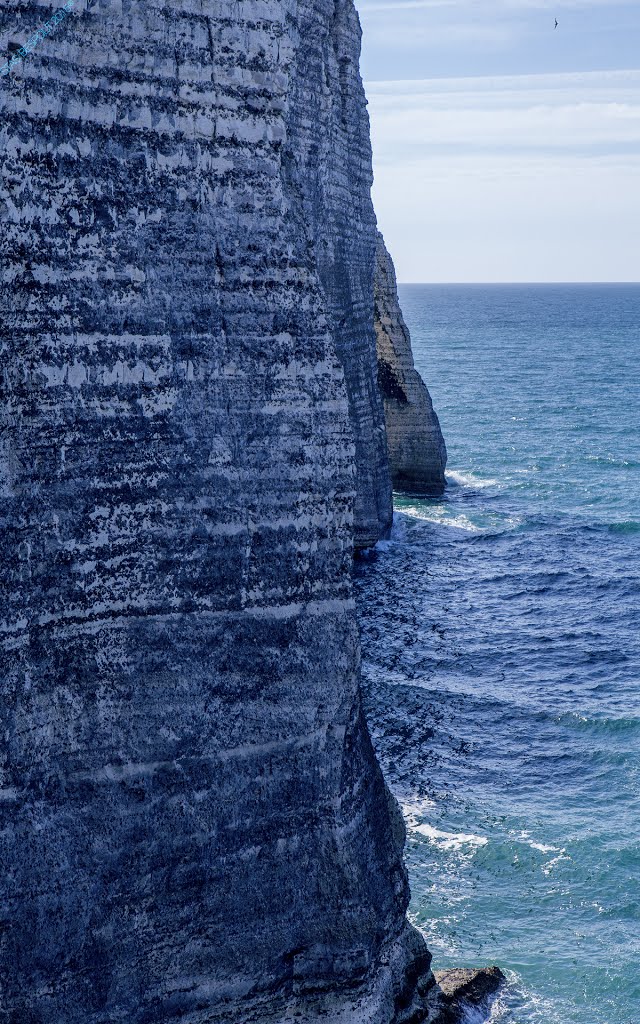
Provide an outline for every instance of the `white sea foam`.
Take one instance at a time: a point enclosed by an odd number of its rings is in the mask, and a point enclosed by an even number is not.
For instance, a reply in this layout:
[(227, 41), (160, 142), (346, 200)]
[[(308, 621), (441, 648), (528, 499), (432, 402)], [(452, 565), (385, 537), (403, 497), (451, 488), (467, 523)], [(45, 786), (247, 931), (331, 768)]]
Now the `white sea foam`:
[(505, 972), (508, 984), (502, 989), (493, 1005), (491, 1014), (489, 1018), (489, 1024), (500, 1021), (526, 1021), (530, 1024), (567, 1024), (567, 1007), (551, 999), (545, 998), (524, 984), (522, 977), (508, 968)]
[[(393, 523), (391, 531), (391, 541), (403, 541), (406, 537), (406, 521), (404, 517), (396, 512), (393, 519)], [(390, 544), (387, 540), (386, 545)]]
[(546, 854), (552, 852), (561, 853), (560, 848), (550, 844), (539, 843), (531, 839), (528, 831), (521, 831), (516, 834), (517, 838), (526, 843), (530, 848)]
[(559, 851), (558, 856), (554, 857), (543, 866), (542, 870), (544, 874), (548, 875), (558, 863), (564, 860), (572, 860), (566, 853), (564, 849)]
[[(462, 1024), (486, 1024), (487, 1020), (487, 1013), (485, 1007), (474, 1007), (468, 1004), (463, 1010)], [(501, 1019), (500, 1016), (494, 1016), (493, 1008), (489, 1021), (497, 1021)]]
[(463, 1008), (463, 1015), (461, 1019), (461, 1024), (485, 1024), (487, 1018), (486, 1011), (482, 1008), (475, 1007), (468, 1005)]
[(467, 845), (475, 847), (481, 847), (487, 845), (488, 841), (486, 837), (462, 833), (451, 833), (440, 830), (428, 824), (427, 823), (414, 825), (410, 829), (410, 831), (419, 833), (434, 843), (442, 849), (447, 850), (455, 850), (460, 849)]
[(565, 848), (561, 848), (556, 846), (535, 841), (531, 839), (528, 831), (522, 831), (515, 834), (516, 838), (527, 844), (532, 849), (544, 854), (556, 854), (557, 856), (553, 857), (542, 865), (542, 872), (548, 876), (560, 861), (572, 859), (567, 854)]
[(472, 532), (482, 532), (483, 528), (472, 521), (469, 517), (462, 513), (452, 513), (447, 507), (439, 506), (412, 506), (404, 506), (401, 511), (408, 517), (456, 529)]
[[(378, 552), (388, 552), (393, 545), (399, 539), (392, 536), (389, 540), (378, 540), (375, 545), (375, 550)], [(366, 558), (366, 552), (365, 555)]]
[[(401, 521), (404, 516), (406, 525), (407, 520), (417, 520), (430, 523), (436, 526), (476, 534), (491, 534), (502, 533), (516, 528), (522, 523), (522, 519), (515, 516), (509, 516), (488, 512), (477, 514), (472, 518), (448, 504), (434, 505), (426, 504), (406, 505), (396, 511), (396, 520)], [(405, 540), (405, 536), (398, 533), (397, 539)]]
[(483, 489), (491, 487), (499, 486), (499, 480), (490, 478), (484, 479), (470, 472), (463, 472), (449, 469), (446, 473), (447, 482), (451, 485), (476, 489)]
[(558, 852), (558, 848), (548, 844), (537, 843), (535, 842), (530, 842), (530, 847), (543, 853)]
[(426, 811), (431, 809), (436, 806), (435, 801), (427, 797), (421, 798), (416, 798), (418, 797), (400, 801), (401, 808), (407, 823), (408, 827), (412, 827), (419, 821), (419, 817)]

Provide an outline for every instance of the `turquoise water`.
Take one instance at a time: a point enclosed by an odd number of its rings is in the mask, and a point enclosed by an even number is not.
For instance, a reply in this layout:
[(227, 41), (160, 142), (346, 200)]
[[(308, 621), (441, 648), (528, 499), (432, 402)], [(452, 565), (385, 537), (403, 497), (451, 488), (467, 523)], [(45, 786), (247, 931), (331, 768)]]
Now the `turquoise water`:
[(402, 304), (413, 338), (417, 366), (428, 382), (449, 448), (449, 487), (444, 500), (397, 499), (393, 538), (357, 565), (356, 578), (363, 635), (364, 676), (372, 734), (390, 783), (403, 803), (409, 828), (407, 854), (413, 895), (410, 914), (428, 936), (436, 966), (500, 964), (510, 980), (493, 1018), (507, 1024), (640, 1024), (640, 372), (640, 286), (413, 286), (401, 288)]

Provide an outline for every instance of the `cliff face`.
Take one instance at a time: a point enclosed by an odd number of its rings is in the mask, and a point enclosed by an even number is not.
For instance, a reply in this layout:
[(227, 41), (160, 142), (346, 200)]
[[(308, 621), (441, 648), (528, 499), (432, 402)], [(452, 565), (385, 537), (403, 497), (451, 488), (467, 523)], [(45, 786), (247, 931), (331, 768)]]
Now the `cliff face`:
[(297, 42), (291, 79), (286, 168), (289, 190), (300, 202), (300, 217), (314, 249), (315, 262), (325, 300), (325, 310), (338, 357), (344, 369), (355, 450), (356, 478), (354, 539), (357, 547), (369, 546), (388, 533), (392, 520), (392, 493), (388, 461), (383, 405), (378, 387), (372, 282), (376, 248), (376, 224), (370, 193), (372, 181), (372, 156), (365, 98), (359, 71), (360, 27), (352, 0), (319, 0), (297, 4)]
[[(2, 701), (0, 781), (0, 900), (6, 911), (0, 943), (1, 1001), (8, 1024), (151, 1024), (177, 1019), (193, 1024), (299, 1019), (380, 1024), (407, 1019), (422, 1001), (415, 983), (430, 981), (425, 945), (406, 923), (407, 885), (401, 858), (403, 829), (376, 764), (361, 711), (356, 627), (350, 581), (355, 506), (358, 540), (372, 540), (390, 521), (389, 491), (371, 330), (374, 244), (367, 123), (357, 68), (359, 32), (351, 0), (248, 0), (144, 4), (104, 0), (70, 16), (2, 86), (3, 219), (2, 388), (0, 456)], [(2, 41), (33, 34), (48, 8), (23, 6), (19, 27), (5, 5), (0, 13)]]
[(445, 486), (446, 449), (438, 418), (434, 410), (428, 390), (414, 366), (410, 336), (400, 308), (394, 267), (382, 236), (378, 233), (376, 255), (375, 290), (375, 323), (378, 363), (378, 379), (380, 391), (383, 396), (390, 468), (394, 487), (400, 491), (430, 495), (441, 494)]

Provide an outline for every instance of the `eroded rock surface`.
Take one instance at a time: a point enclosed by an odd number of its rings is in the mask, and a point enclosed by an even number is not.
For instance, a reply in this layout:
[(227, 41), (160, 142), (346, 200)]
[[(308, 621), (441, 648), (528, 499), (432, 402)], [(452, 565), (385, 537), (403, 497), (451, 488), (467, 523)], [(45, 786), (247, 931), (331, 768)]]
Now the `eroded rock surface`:
[[(314, 242), (315, 257), (336, 350), (344, 368), (356, 457), (355, 546), (367, 547), (388, 534), (392, 521), (392, 494), (382, 398), (377, 385), (377, 364), (372, 281), (376, 257), (377, 233), (370, 191), (373, 178), (369, 123), (359, 69), (360, 27), (352, 0), (325, 1), (313, 4), (298, 4), (302, 44), (298, 49), (296, 74), (292, 80), (294, 107), (302, 121), (295, 125), (297, 139), (291, 149), (291, 172), (297, 192), (303, 197), (306, 222)], [(318, 9), (329, 15), (328, 27), (318, 30)], [(303, 135), (312, 136), (308, 144), (298, 144)]]
[(435, 495), (442, 493), (445, 486), (446, 447), (438, 419), (426, 386), (414, 366), (410, 335), (400, 308), (394, 266), (381, 234), (378, 234), (375, 283), (375, 325), (377, 342), (378, 380), (384, 404), (390, 468), (394, 487), (398, 490), (416, 494)]
[(428, 1018), (429, 1024), (469, 1024), (473, 1021), (484, 1021), (488, 1015), (495, 997), (506, 980), (501, 970), (496, 966), (480, 969), (453, 969), (434, 972), (435, 984), (430, 991), (430, 1010)]
[[(422, 1002), (417, 983), (429, 977), (429, 953), (405, 919), (408, 891), (402, 856), (403, 829), (376, 764), (361, 710), (357, 637), (350, 577), (353, 542), (370, 543), (389, 525), (390, 501), (372, 331), (374, 230), (369, 194), (371, 170), (366, 114), (357, 68), (359, 31), (352, 0), (186, 0), (182, 3), (102, 0), (71, 14), (1, 86), (3, 281), (1, 328), (2, 395), (0, 453), (2, 702), (0, 784), (1, 1009), (8, 1024), (139, 1024), (313, 1020), (375, 1024), (409, 1020)], [(31, 36), (48, 10), (42, 4), (0, 8), (1, 43)]]

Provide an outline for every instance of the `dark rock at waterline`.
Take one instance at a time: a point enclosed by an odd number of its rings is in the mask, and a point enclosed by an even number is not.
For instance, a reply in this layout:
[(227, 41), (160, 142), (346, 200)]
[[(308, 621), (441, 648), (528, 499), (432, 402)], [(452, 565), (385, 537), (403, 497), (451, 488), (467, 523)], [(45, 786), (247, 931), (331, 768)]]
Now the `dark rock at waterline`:
[(481, 969), (453, 969), (434, 972), (435, 984), (430, 991), (429, 995), (431, 1006), (427, 1024), (462, 1024), (469, 1019), (470, 1011), (475, 1011), (479, 1020), (483, 1013), (489, 1013), (493, 1000), (506, 979), (501, 970), (496, 965)]

